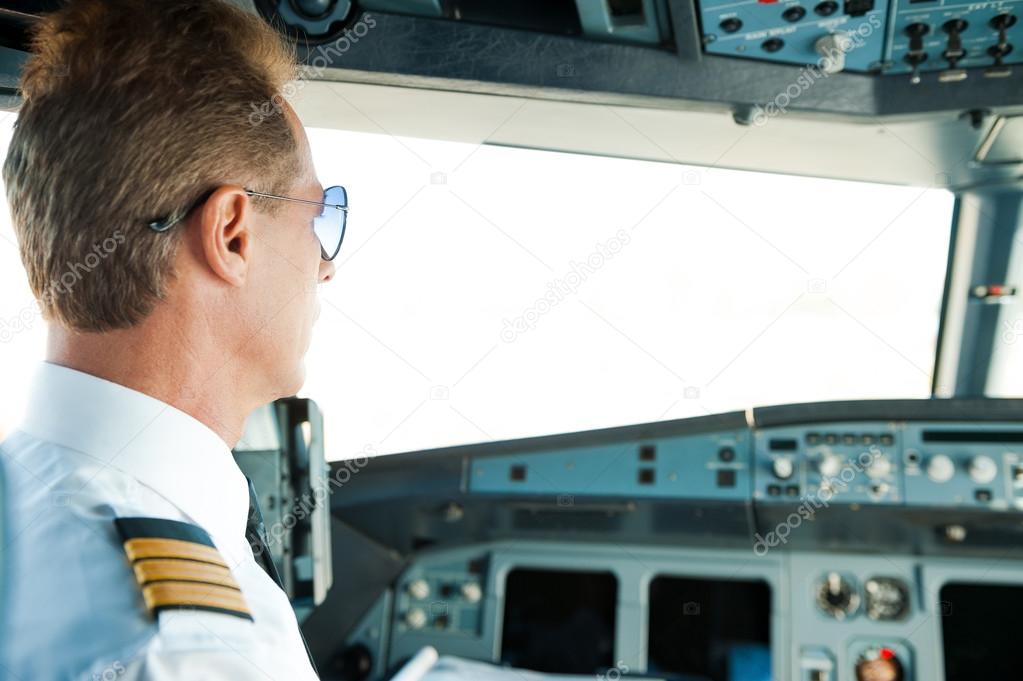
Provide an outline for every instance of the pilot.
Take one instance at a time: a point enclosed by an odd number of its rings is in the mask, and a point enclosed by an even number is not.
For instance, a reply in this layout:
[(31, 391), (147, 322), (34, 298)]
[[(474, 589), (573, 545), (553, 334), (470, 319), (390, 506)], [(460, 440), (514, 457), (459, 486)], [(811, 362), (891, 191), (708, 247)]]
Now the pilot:
[(26, 402), (25, 419), (1, 446), (8, 493), (4, 503), (9, 541), (2, 555), (9, 569), (0, 679), (276, 679), (298, 681), (317, 678), (288, 598), (275, 580), (248, 483), (230, 454), (253, 408), (297, 391), (304, 381), (303, 359), (318, 310), (317, 285), (331, 279), (345, 224), (347, 201), (342, 188), (323, 189), (315, 174), (304, 129), (281, 93), (296, 71), (292, 53), (262, 20), (220, 0), (74, 0), (39, 22), (21, 84), (23, 100), (3, 170), (13, 223), (32, 291), (50, 327), (46, 352)]

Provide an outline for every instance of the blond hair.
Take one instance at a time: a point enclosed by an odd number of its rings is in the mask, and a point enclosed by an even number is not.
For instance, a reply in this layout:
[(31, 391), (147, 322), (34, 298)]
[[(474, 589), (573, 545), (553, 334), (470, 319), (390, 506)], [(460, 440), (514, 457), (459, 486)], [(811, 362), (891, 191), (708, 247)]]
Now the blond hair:
[(284, 114), (251, 119), (251, 111), (276, 98), (295, 72), (294, 54), (276, 33), (259, 18), (218, 0), (74, 0), (64, 8), (42, 18), (35, 29), (32, 52), (20, 82), (23, 101), (2, 173), (12, 216), (29, 282), (46, 318), (76, 330), (97, 332), (130, 327), (141, 321), (167, 292), (182, 225), (162, 234), (147, 227), (149, 222), (184, 210), (219, 183), (234, 182), (276, 194), (289, 188), (299, 167), (296, 139)]

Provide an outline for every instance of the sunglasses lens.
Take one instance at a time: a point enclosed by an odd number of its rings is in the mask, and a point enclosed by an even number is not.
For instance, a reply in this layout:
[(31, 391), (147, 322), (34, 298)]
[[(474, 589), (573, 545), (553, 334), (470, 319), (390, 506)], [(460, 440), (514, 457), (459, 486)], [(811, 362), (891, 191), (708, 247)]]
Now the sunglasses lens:
[(326, 205), (321, 213), (314, 221), (314, 230), (321, 244), (322, 256), (325, 260), (332, 260), (338, 253), (343, 239), (346, 225), (347, 211), (342, 209), (347, 207), (347, 193), (343, 187), (337, 186), (326, 189), (323, 201)]

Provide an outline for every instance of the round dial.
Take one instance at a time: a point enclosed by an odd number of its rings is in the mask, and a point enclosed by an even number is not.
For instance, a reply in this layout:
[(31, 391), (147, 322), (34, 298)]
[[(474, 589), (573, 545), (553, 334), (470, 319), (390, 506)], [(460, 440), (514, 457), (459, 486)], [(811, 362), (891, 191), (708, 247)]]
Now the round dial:
[(475, 582), (468, 582), (462, 585), (461, 590), (462, 595), (469, 603), (475, 603), (481, 600), (482, 596), (482, 590), (479, 584)]
[(995, 461), (991, 457), (980, 455), (973, 458), (969, 465), (968, 471), (971, 478), (976, 484), (986, 484), (990, 483), (996, 478), (998, 471), (998, 467)]
[(794, 465), (791, 458), (784, 457), (778, 457), (773, 460), (772, 465), (772, 472), (778, 479), (786, 480), (792, 477), (794, 473)]
[(909, 592), (905, 583), (898, 579), (886, 577), (877, 577), (868, 580), (863, 586), (866, 594), (865, 603), (865, 608), (867, 616), (875, 620), (886, 621), (899, 620), (906, 616), (909, 609)]
[(413, 599), (420, 600), (428, 598), (430, 594), (430, 585), (425, 579), (416, 579), (407, 584), (407, 592)]
[(892, 464), (890, 460), (886, 455), (881, 454), (874, 458), (867, 468), (866, 472), (869, 477), (875, 479), (888, 477), (892, 471)]
[(821, 475), (826, 478), (836, 478), (841, 472), (844, 463), (843, 458), (833, 453), (825, 453), (818, 464), (818, 469)]
[(955, 465), (951, 458), (943, 454), (939, 454), (932, 457), (928, 462), (926, 471), (929, 478), (935, 482), (942, 483), (947, 482), (955, 475)]
[(405, 624), (412, 629), (420, 629), (424, 627), (428, 620), (426, 612), (420, 608), (411, 608), (405, 615)]

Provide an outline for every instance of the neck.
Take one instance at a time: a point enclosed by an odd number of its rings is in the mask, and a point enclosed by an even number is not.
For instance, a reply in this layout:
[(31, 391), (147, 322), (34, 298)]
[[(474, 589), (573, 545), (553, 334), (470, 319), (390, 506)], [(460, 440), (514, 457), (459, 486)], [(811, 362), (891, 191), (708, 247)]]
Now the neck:
[(230, 448), (241, 439), (248, 414), (263, 402), (251, 398), (253, 391), (244, 389), (247, 384), (241, 361), (235, 357), (227, 357), (208, 327), (197, 320), (189, 320), (155, 311), (140, 324), (130, 329), (99, 333), (79, 333), (54, 325), (50, 328), (46, 358), (49, 362), (87, 373), (138, 391), (168, 404), (194, 417), (219, 435)]

